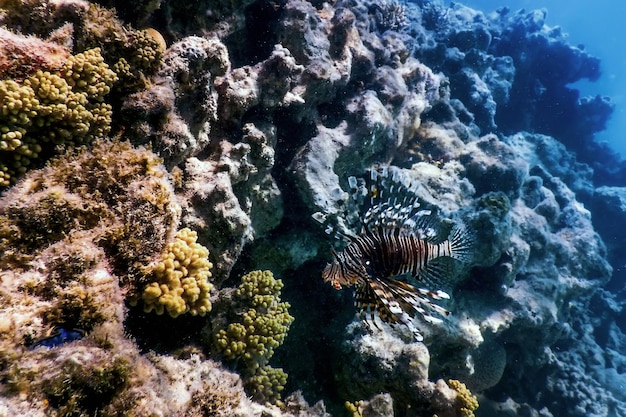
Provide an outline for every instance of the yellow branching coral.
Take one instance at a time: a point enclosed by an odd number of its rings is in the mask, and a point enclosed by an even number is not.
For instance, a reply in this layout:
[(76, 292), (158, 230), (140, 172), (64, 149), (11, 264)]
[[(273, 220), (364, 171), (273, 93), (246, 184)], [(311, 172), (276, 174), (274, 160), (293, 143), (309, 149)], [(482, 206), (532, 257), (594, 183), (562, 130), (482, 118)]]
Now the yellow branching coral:
[(456, 402), (458, 407), (459, 415), (463, 417), (474, 417), (474, 412), (479, 406), (478, 400), (476, 396), (472, 394), (465, 384), (457, 380), (451, 379), (448, 382), (448, 386), (453, 389), (457, 392), (457, 398)]
[(63, 68), (61, 75), (67, 82), (73, 92), (83, 93), (92, 100), (101, 101), (109, 92), (113, 83), (118, 79), (115, 74), (104, 62), (100, 48), (93, 48), (70, 58)]
[(109, 131), (111, 120), (111, 106), (103, 102), (103, 98), (110, 90), (117, 77), (104, 61), (98, 47), (70, 57), (59, 71), (53, 72), (39, 70), (23, 81), (9, 79), (0, 81), (0, 188), (9, 186), (15, 178), (26, 171), (33, 160), (39, 158), (42, 153), (52, 154), (55, 145), (61, 144), (78, 145), (106, 135)]
[(351, 401), (345, 401), (344, 405), (346, 409), (351, 415), (353, 417), (362, 417), (362, 414), (360, 409), (361, 407), (361, 401), (349, 402)]
[(213, 287), (209, 282), (211, 264), (208, 259), (208, 250), (203, 246), (197, 243), (197, 233), (185, 227), (177, 233), (174, 241), (169, 244), (162, 260), (152, 269), (157, 280), (147, 285), (143, 292), (144, 310), (148, 312), (154, 311), (160, 315), (166, 311), (170, 316), (175, 317), (188, 312), (193, 315), (203, 315), (211, 310), (210, 292)]
[(158, 70), (165, 48), (163, 37), (155, 29), (145, 30), (136, 30), (122, 23), (117, 17), (114, 11), (105, 8), (99, 5), (91, 3), (82, 17), (83, 23), (80, 31), (76, 36), (76, 47), (80, 49), (86, 49), (98, 46), (102, 48), (105, 59), (113, 65), (120, 80), (118, 87), (126, 94), (145, 88), (148, 83), (148, 78)]

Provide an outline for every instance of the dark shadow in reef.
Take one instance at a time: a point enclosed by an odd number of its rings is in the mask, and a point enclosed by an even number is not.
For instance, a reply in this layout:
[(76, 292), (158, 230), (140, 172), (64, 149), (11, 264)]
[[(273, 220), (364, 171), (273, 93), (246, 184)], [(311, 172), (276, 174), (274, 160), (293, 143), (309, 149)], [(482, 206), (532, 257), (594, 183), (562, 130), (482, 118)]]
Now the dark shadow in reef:
[(144, 313), (141, 301), (137, 307), (130, 307), (126, 318), (124, 324), (127, 335), (134, 339), (141, 352), (151, 351), (162, 354), (169, 354), (193, 345), (201, 346), (200, 334), (207, 321), (207, 317), (184, 315), (174, 318), (170, 317), (167, 313), (158, 316), (155, 312)]

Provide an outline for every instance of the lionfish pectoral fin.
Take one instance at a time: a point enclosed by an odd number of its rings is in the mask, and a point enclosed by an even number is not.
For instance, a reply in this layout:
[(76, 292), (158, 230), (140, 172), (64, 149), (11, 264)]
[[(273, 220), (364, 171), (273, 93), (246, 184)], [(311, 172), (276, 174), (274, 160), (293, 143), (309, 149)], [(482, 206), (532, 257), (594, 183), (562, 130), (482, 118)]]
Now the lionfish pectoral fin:
[(449, 298), (448, 294), (441, 290), (433, 291), (414, 287), (404, 282), (393, 279), (374, 279), (369, 284), (379, 301), (377, 308), (381, 319), (391, 325), (401, 323), (408, 327), (415, 336), (418, 341), (424, 339), (419, 331), (415, 326), (414, 317), (417, 316), (425, 322), (432, 324), (437, 324), (443, 321), (436, 316), (446, 316), (450, 314), (446, 309), (438, 305), (433, 302), (440, 300)]
[(413, 334), (416, 340), (420, 341), (424, 339), (421, 334), (414, 324), (411, 316), (414, 311), (412, 304), (406, 302), (406, 297), (399, 295), (409, 290), (406, 289), (412, 287), (400, 281), (385, 279), (373, 279), (367, 283), (376, 297), (376, 309), (381, 320), (392, 326), (400, 323), (406, 326)]
[[(367, 282), (364, 282), (357, 285), (355, 293), (355, 306), (360, 317), (369, 325), (373, 325), (376, 329), (380, 330), (375, 320), (375, 313), (377, 310), (378, 301), (374, 292)], [(369, 321), (368, 318), (368, 312), (369, 314)]]

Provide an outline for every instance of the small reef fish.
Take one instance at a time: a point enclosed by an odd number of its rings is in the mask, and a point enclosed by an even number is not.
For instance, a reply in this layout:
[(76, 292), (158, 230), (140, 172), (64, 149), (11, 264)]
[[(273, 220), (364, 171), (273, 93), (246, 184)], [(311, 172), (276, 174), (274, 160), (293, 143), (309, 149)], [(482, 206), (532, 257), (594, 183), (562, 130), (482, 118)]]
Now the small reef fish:
[[(418, 200), (414, 189), (400, 178), (397, 170), (391, 176), (387, 169), (380, 170), (372, 169), (368, 180), (349, 177), (348, 182), (351, 189), (352, 211), (357, 210), (356, 223), (360, 223), (360, 230), (356, 235), (340, 232), (333, 226), (328, 226), (326, 231), (340, 237), (348, 245), (341, 251), (332, 251), (333, 261), (327, 265), (322, 273), (323, 280), (339, 290), (344, 286), (355, 286), (355, 306), (367, 322), (367, 311), (372, 322), (376, 326), (374, 314), (391, 326), (401, 323), (407, 326), (419, 342), (423, 337), (412, 321), (417, 314), (425, 321), (431, 323), (441, 320), (432, 314), (447, 316), (450, 312), (433, 302), (450, 298), (443, 289), (454, 275), (453, 261), (468, 261), (473, 239), (460, 221), (451, 225), (439, 218), (433, 210), (424, 209)], [(433, 289), (417, 288), (400, 278), (409, 276)], [(317, 212), (313, 217), (321, 223), (328, 223), (328, 216)], [(368, 201), (369, 205), (363, 216), (359, 211)], [(346, 213), (345, 217), (349, 218), (351, 213)]]
[(50, 348), (57, 347), (81, 339), (85, 336), (86, 332), (80, 329), (53, 328), (54, 329), (50, 336), (43, 338), (38, 340), (33, 343), (32, 348), (43, 346)]

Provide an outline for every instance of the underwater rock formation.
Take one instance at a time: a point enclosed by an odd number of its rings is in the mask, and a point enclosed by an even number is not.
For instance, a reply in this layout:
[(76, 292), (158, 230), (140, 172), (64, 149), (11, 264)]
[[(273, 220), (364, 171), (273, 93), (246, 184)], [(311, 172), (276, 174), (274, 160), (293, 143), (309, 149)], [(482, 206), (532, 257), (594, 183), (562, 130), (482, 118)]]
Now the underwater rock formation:
[[(328, 2), (302, 0), (174, 3), (11, 0), (0, 2), (0, 69), (4, 91), (0, 125), (0, 415), (45, 415), (326, 416), (330, 415), (547, 416), (626, 416), (623, 301), (621, 284), (624, 232), (614, 222), (626, 220), (620, 170), (598, 164), (605, 151), (592, 140), (612, 111), (605, 98), (579, 98), (569, 83), (599, 77), (599, 60), (569, 43), (559, 29), (545, 26), (545, 11), (511, 11), (504, 8), (487, 15), (456, 3), (448, 7), (437, 1), (343, 0)], [(362, 176), (372, 165), (385, 166), (411, 185), (415, 200), (436, 210), (442, 221), (460, 219), (472, 235), (471, 258), (446, 282), (451, 315), (420, 326), (423, 344), (401, 327), (368, 326), (355, 316), (350, 296), (323, 285), (321, 271), (339, 245), (310, 216), (317, 211), (332, 217), (351, 209), (349, 176)], [(34, 85), (57, 86), (62, 95), (30, 89)], [(64, 143), (44, 139), (59, 131), (69, 135)], [(64, 104), (76, 117), (53, 118)], [(39, 155), (39, 140), (51, 146)]]
[[(83, 150), (55, 159), (47, 168), (30, 172), (25, 179), (6, 193), (0, 202), (0, 273), (3, 309), (0, 315), (0, 351), (3, 359), (1, 409), (5, 412), (42, 416), (52, 410), (62, 415), (103, 413), (107, 414), (130, 413), (141, 415), (191, 413), (247, 416), (279, 412), (249, 401), (239, 376), (228, 371), (219, 363), (206, 358), (200, 351), (190, 351), (183, 357), (144, 353), (128, 333), (129, 306), (142, 302), (146, 310), (166, 311), (172, 316), (191, 314), (203, 315), (210, 311), (207, 250), (196, 242), (197, 235), (186, 228), (176, 232), (180, 219), (180, 208), (168, 175), (158, 157), (146, 149), (134, 148), (128, 143), (99, 141), (89, 150)], [(286, 402), (299, 410), (308, 410), (307, 404), (296, 396)], [(170, 280), (157, 286), (164, 293), (155, 297), (154, 278)], [(324, 415), (324, 408), (320, 405), (307, 415)], [(70, 336), (56, 337), (60, 331)]]

